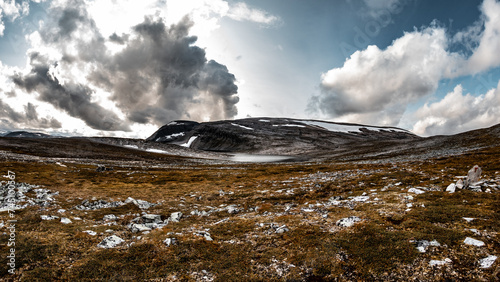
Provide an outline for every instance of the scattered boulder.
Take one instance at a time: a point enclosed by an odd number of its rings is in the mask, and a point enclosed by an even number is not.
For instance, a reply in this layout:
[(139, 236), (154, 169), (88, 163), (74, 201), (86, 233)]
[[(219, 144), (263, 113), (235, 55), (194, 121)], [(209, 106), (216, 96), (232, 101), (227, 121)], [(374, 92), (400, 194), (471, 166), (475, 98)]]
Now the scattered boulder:
[(154, 206), (156, 206), (156, 204), (147, 202), (148, 201), (141, 200), (137, 200), (133, 198), (129, 197), (125, 200), (125, 204), (131, 203), (135, 204), (138, 208), (143, 209), (148, 209)]
[(170, 215), (170, 220), (173, 222), (179, 222), (182, 217), (182, 212), (175, 212)]
[(464, 183), (462, 179), (459, 179), (456, 184), (457, 185), (455, 185), (457, 189), (463, 189), (464, 187)]
[(150, 231), (153, 229), (143, 224), (139, 224), (133, 223), (128, 226), (132, 233), (142, 232)]
[(493, 265), (497, 258), (497, 256), (491, 255), (487, 257), (482, 259), (479, 261), (480, 267), (484, 269), (489, 268)]
[(363, 220), (356, 216), (352, 216), (350, 217), (344, 218), (337, 221), (336, 224), (337, 226), (344, 227), (350, 227), (354, 225), (354, 224)]
[[(53, 193), (49, 190), (40, 188), (34, 189), (40, 186), (23, 183), (4, 183), (3, 180), (0, 184), (0, 212), (10, 210), (16, 210), (23, 209), (29, 206), (34, 206), (47, 207), (53, 204), (54, 197), (60, 193), (58, 192)], [(24, 195), (31, 191), (34, 191), (37, 195), (33, 198)]]
[(435, 240), (428, 242), (430, 241), (424, 240), (421, 240), (417, 241), (412, 241), (416, 243), (416, 247), (419, 252), (424, 253), (426, 252), (428, 247), (430, 246), (439, 247), (441, 246), (441, 244)]
[(240, 211), (239, 210), (236, 205), (231, 205), (227, 206), (227, 212), (230, 214), (236, 214)]
[(205, 211), (201, 211), (201, 212), (198, 210), (196, 209), (190, 212), (192, 213), (189, 214), (193, 215), (200, 216), (208, 216), (209, 214), (209, 213)]
[(425, 193), (425, 191), (417, 188), (411, 188), (407, 191), (410, 193), (421, 194)]
[(453, 193), (455, 193), (456, 189), (456, 184), (453, 183), (451, 184), (446, 188), (446, 192)]
[(97, 169), (96, 167), (96, 172), (100, 172), (111, 171), (115, 170), (111, 167), (107, 167), (103, 165), (98, 165)]
[(61, 223), (65, 224), (69, 224), (73, 222), (68, 218), (64, 217), (62, 218), (61, 219)]
[(481, 176), (482, 170), (478, 165), (476, 165), (468, 171), (468, 174), (465, 183), (465, 188), (467, 188), (472, 185), (478, 182), (479, 182)]
[(469, 245), (481, 247), (485, 245), (486, 244), (482, 241), (478, 240), (468, 237), (464, 240), (464, 243), (467, 245)]
[(114, 248), (120, 244), (124, 242), (125, 241), (121, 238), (115, 235), (113, 235), (108, 237), (107, 237), (97, 245), (97, 247), (102, 248), (108, 249), (109, 248)]
[(158, 224), (163, 222), (160, 215), (152, 214), (145, 214), (141, 216), (143, 217), (142, 218), (144, 223), (154, 223)]
[(116, 221), (118, 218), (113, 214), (107, 214), (109, 215), (105, 215), (103, 218), (104, 221)]
[(361, 195), (363, 196), (357, 196), (352, 198), (351, 200), (355, 202), (366, 202), (369, 198), (369, 196)]
[(41, 214), (41, 219), (44, 220), (52, 220), (60, 218), (58, 216), (42, 215)]
[(213, 239), (212, 239), (210, 234), (208, 232), (204, 231), (197, 231), (195, 234), (199, 236), (205, 237), (203, 238), (208, 241), (213, 241)]
[(434, 266), (442, 266), (447, 264), (451, 264), (452, 262), (452, 260), (448, 258), (447, 258), (443, 260), (432, 260), (429, 262), (429, 266), (433, 267)]
[(175, 238), (167, 238), (162, 242), (168, 246), (168, 247), (172, 245), (176, 245), (178, 244), (178, 240)]
[(275, 232), (275, 233), (280, 234), (290, 231), (288, 227), (285, 225), (278, 227)]
[(165, 226), (168, 222), (168, 220), (167, 219), (164, 223), (161, 219), (161, 215), (151, 214), (145, 214), (140, 217), (138, 217), (132, 220), (132, 221), (128, 226), (128, 227), (131, 231), (135, 233), (140, 232), (147, 232), (157, 228), (161, 228)]
[(124, 205), (124, 203), (120, 201), (113, 202), (109, 202), (101, 199), (102, 200), (96, 200), (92, 202), (88, 200), (83, 200), (81, 204), (75, 207), (75, 209), (80, 210), (94, 210), (106, 208), (111, 208), (118, 207)]
[(88, 234), (92, 236), (94, 236), (98, 234), (94, 231), (90, 230), (87, 230), (83, 231), (83, 232)]

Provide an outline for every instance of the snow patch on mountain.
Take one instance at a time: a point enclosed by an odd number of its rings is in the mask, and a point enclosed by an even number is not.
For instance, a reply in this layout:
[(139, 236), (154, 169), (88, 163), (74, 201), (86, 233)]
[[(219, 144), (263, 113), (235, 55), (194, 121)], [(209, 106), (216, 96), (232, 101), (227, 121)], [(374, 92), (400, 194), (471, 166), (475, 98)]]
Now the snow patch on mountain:
[(277, 125), (272, 125), (275, 127), (298, 127), (303, 128), (307, 127), (305, 125), (293, 124), (281, 124)]
[(174, 139), (174, 138), (183, 136), (186, 134), (183, 132), (179, 132), (181, 133), (176, 133), (169, 135), (161, 137), (156, 139), (155, 141), (166, 141)]
[(233, 123), (231, 123), (231, 125), (239, 127), (245, 129), (250, 130), (254, 130), (254, 128), (247, 127), (239, 124)]
[(320, 121), (306, 120), (297, 120), (297, 122), (305, 124), (311, 126), (315, 127), (319, 127), (333, 132), (350, 133), (357, 132), (361, 132), (361, 129), (366, 129), (376, 131), (385, 131), (400, 132), (409, 133), (406, 130), (397, 128), (389, 127), (381, 127), (361, 125), (355, 125), (343, 124), (324, 122)]
[(180, 144), (180, 146), (188, 148), (190, 148), (190, 147), (195, 140), (196, 140), (198, 136), (193, 136), (186, 142), (188, 143)]
[(139, 149), (137, 145), (123, 145), (123, 147), (134, 149)]
[(158, 149), (151, 148), (146, 149), (147, 152), (157, 153), (166, 154), (171, 154), (167, 151)]

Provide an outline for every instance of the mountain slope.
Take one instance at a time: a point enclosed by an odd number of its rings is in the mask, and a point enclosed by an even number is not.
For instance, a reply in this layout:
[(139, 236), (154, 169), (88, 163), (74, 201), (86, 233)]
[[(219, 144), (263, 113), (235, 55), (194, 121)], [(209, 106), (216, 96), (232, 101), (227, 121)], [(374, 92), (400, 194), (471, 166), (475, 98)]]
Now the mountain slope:
[(391, 127), (379, 127), (355, 124), (337, 123), (314, 120), (305, 120), (278, 118), (249, 118), (240, 120), (199, 123), (187, 121), (174, 121), (162, 127), (146, 140), (148, 141), (175, 144), (199, 150), (238, 153), (283, 154), (287, 155), (304, 154), (320, 151), (329, 151), (367, 142), (399, 142), (422, 139), (410, 132), (399, 128)]

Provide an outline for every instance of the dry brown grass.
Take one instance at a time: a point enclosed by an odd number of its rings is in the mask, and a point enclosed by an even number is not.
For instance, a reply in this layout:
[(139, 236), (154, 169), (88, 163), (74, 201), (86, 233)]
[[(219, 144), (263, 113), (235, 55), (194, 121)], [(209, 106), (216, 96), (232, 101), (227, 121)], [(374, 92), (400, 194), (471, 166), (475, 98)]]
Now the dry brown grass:
[[(233, 165), (201, 165), (179, 168), (117, 167), (112, 171), (97, 174), (93, 165), (66, 163), (67, 167), (46, 163), (5, 161), (0, 164), (0, 171), (16, 171), (16, 181), (42, 185), (46, 188), (61, 193), (56, 198), (59, 205), (42, 210), (35, 207), (16, 212), (19, 222), (16, 229), (17, 275), (8, 276), (5, 262), (0, 265), (0, 275), (5, 279), (58, 281), (95, 280), (139, 280), (166, 279), (195, 280), (193, 273), (208, 270), (218, 281), (321, 280), (393, 280), (422, 277), (421, 273), (431, 270), (420, 267), (432, 259), (453, 259), (453, 272), (438, 274), (444, 279), (499, 279), (498, 261), (492, 269), (477, 270), (477, 260), (489, 254), (500, 254), (500, 193), (476, 193), (463, 191), (452, 194), (433, 192), (413, 196), (414, 207), (407, 213), (403, 197), (410, 186), (439, 187), (443, 189), (459, 175), (465, 175), (470, 167), (479, 164), (487, 176), (494, 178), (500, 170), (499, 147), (448, 158), (391, 164), (314, 163)], [(166, 218), (176, 210), (188, 215), (192, 210), (233, 204), (245, 210), (232, 216), (225, 211), (215, 212), (207, 216), (190, 216), (145, 235), (137, 241), (125, 226), (141, 210), (131, 203), (120, 207), (86, 212), (73, 209), (82, 199), (124, 200), (129, 197), (163, 204), (147, 210)], [(374, 191), (381, 200), (379, 204), (358, 204), (352, 209), (345, 207), (323, 207), (326, 218), (319, 212), (302, 212), (302, 208), (327, 202), (333, 196), (351, 197)], [(108, 250), (99, 249), (95, 246), (105, 237), (107, 229), (113, 229), (116, 234), (134, 245)], [(465, 228), (475, 228), (488, 234), (481, 238), (487, 245), (480, 249), (466, 247), (461, 243), (465, 237), (474, 235)], [(41, 221), (40, 214), (56, 214), (58, 208), (68, 209), (65, 216), (83, 218), (68, 225), (56, 221)], [(446, 246), (424, 254), (418, 253), (410, 240), (436, 240)], [(337, 220), (354, 214), (365, 220), (350, 228), (341, 229), (334, 226)], [(301, 180), (317, 172), (339, 173), (340, 177), (327, 181), (312, 180), (309, 184)], [(103, 226), (102, 217), (107, 214), (124, 215), (117, 226)], [(280, 234), (269, 232), (269, 223), (287, 226), (291, 231)], [(192, 233), (207, 228), (215, 241), (210, 242)], [(161, 242), (168, 237), (177, 237), (179, 245), (168, 247)], [(6, 235), (0, 233), (0, 253), (7, 253)], [(89, 236), (83, 230), (95, 230), (99, 236)], [(470, 223), (465, 222), (462, 217), (481, 218)], [(279, 191), (285, 189), (295, 189), (293, 195)], [(286, 205), (291, 205), (290, 211), (284, 213)], [(249, 210), (259, 206), (257, 212)], [(4, 221), (7, 213), (1, 213)], [(220, 190), (227, 193), (221, 197)], [(400, 182), (399, 186), (388, 186)]]

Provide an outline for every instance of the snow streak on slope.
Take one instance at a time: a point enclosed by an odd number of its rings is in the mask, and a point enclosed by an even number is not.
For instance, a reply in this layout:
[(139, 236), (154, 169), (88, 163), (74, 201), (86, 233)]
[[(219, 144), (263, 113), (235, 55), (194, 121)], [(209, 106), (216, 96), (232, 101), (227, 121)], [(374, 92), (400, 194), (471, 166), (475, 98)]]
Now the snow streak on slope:
[(187, 143), (181, 144), (180, 146), (188, 148), (190, 148), (191, 144), (196, 140), (198, 136), (194, 136), (190, 137), (190, 138)]
[(233, 123), (231, 123), (231, 125), (239, 127), (245, 129), (250, 130), (254, 130), (253, 128), (247, 127), (239, 124)]
[(307, 120), (296, 120), (297, 122), (309, 125), (311, 126), (320, 127), (330, 131), (337, 132), (347, 133), (354, 132), (360, 132), (364, 128), (369, 130), (378, 131), (386, 131), (401, 132), (408, 133), (408, 131), (402, 129), (390, 127), (380, 127), (360, 125), (339, 124), (326, 122)]

